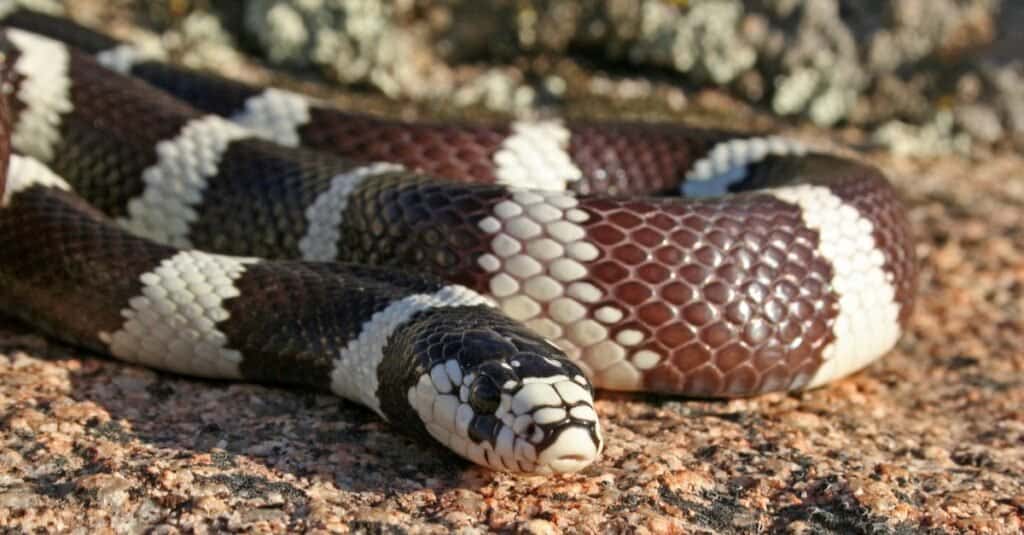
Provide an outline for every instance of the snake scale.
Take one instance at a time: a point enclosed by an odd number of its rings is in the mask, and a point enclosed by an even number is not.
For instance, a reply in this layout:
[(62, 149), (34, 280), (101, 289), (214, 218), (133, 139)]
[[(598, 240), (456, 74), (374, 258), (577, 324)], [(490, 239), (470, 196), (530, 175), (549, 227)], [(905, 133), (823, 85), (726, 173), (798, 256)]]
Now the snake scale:
[(343, 111), (293, 92), (256, 87), (175, 66), (64, 19), (9, 7), (3, 10), (2, 71), (10, 112), (10, 170), (0, 210), (0, 309), (64, 341), (143, 365), (198, 376), (274, 382), (326, 390), (368, 407), (403, 431), (439, 442), (472, 462), (500, 470), (547, 473), (577, 471), (597, 459), (604, 444), (593, 402), (593, 388), (642, 391), (698, 397), (731, 397), (815, 387), (861, 369), (893, 347), (911, 312), (916, 274), (906, 216), (894, 190), (879, 170), (857, 161), (810, 149), (794, 141), (666, 124), (523, 121), (499, 125), (403, 122)]

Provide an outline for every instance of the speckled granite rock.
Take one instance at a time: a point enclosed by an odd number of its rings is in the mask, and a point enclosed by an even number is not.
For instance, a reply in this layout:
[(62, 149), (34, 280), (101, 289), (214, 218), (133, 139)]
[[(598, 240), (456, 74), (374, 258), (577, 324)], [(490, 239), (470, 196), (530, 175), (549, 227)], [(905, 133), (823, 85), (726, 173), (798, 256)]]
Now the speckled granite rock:
[[(1018, 23), (1006, 22), (1024, 17), (1024, 7), (996, 0), (876, 0), (852, 3), (835, 0), (697, 0), (686, 2), (602, 0), (456, 1), (432, 2), (341, 0), (260, 0), (246, 3), (244, 33), (274, 64), (318, 68), (337, 81), (367, 83), (391, 96), (431, 100), (458, 94), (457, 103), (525, 113), (548, 95), (541, 80), (552, 75), (551, 58), (565, 56), (663, 68), (683, 74), (688, 85), (714, 84), (783, 115), (802, 115), (823, 126), (843, 122), (875, 126), (901, 120), (918, 129), (935, 121), (933, 102), (957, 93), (964, 77), (978, 77), (984, 85), (984, 94), (954, 101), (965, 108), (955, 113), (957, 129), (986, 144), (1000, 139), (1004, 125), (1016, 130), (1024, 99), (998, 81), (1021, 68), (1005, 58), (994, 61), (983, 53), (991, 44), (1020, 50)], [(899, 127), (895, 122), (881, 138), (899, 147), (915, 141), (890, 133)], [(943, 144), (952, 144), (953, 133)]]
[[(1024, 5), (998, 0), (872, 0), (858, 3), (835, 0), (693, 0), (685, 3), (656, 0), (513, 0), (477, 1), (258, 0), (244, 3), (210, 0), (213, 12), (199, 10), (190, 2), (136, 2), (122, 0), (117, 4), (162, 32), (161, 41), (179, 62), (229, 71), (239, 62), (231, 45), (240, 41), (275, 65), (300, 73), (314, 72), (333, 82), (371, 87), (390, 96), (445, 106), (476, 107), (524, 116), (560, 108), (566, 99), (603, 89), (573, 75), (583, 65), (599, 64), (630, 85), (629, 68), (654, 67), (663, 85), (672, 86), (674, 107), (686, 106), (687, 98), (678, 96), (698, 88), (719, 87), (752, 104), (781, 115), (806, 118), (822, 126), (848, 125), (880, 132), (873, 139), (899, 152), (919, 154), (953, 150), (966, 151), (1007, 141), (1024, 150), (1024, 98), (1019, 80), (1023, 78)], [(74, 13), (97, 22), (107, 22), (98, 13), (113, 11), (89, 0), (67, 4)], [(630, 90), (650, 98), (665, 98), (633, 83)], [(947, 132), (944, 112), (950, 112), (953, 120)], [(129, 32), (133, 40), (145, 35)]]

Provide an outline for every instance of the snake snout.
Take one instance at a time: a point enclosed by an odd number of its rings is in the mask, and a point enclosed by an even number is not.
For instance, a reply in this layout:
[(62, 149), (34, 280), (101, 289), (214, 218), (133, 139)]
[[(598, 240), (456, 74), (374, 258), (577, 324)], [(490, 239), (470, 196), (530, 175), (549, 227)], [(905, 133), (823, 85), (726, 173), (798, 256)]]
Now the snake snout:
[(592, 425), (570, 425), (561, 430), (555, 437), (553, 442), (542, 450), (537, 460), (538, 466), (544, 470), (556, 473), (570, 473), (579, 471), (589, 465), (597, 459), (601, 451), (603, 445), (600, 440), (596, 422)]
[(591, 400), (587, 399), (571, 406), (567, 404), (560, 407), (545, 406), (534, 411), (530, 416), (533, 422), (529, 429), (530, 435), (522, 438), (531, 444), (535, 450), (534, 471), (544, 473), (566, 473), (579, 471), (592, 463), (600, 456), (604, 445), (599, 422)]
[[(521, 377), (521, 386), (511, 394), (507, 420), (512, 421), (517, 441), (524, 444), (523, 449), (531, 453), (529, 461), (533, 471), (544, 473), (561, 473), (578, 471), (595, 461), (603, 449), (603, 444), (598, 417), (593, 405), (592, 389), (582, 374), (566, 373), (570, 368), (562, 368), (562, 373)], [(528, 364), (524, 363), (517, 368), (537, 367), (538, 363)]]

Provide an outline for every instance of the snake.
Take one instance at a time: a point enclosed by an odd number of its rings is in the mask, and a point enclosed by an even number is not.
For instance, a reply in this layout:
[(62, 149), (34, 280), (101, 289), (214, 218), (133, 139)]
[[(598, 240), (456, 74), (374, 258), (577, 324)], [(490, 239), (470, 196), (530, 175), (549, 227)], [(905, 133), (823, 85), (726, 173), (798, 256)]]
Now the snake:
[(289, 90), (255, 86), (175, 65), (66, 19), (10, 7), (0, 11), (3, 90), (10, 104), (10, 168), (0, 213), (0, 309), (63, 341), (137, 364), (189, 375), (287, 384), (327, 391), (369, 408), (404, 432), (438, 444), (479, 465), (513, 472), (554, 473), (580, 471), (600, 457), (605, 444), (594, 403), (595, 388), (703, 398), (728, 398), (815, 388), (858, 371), (893, 349), (913, 309), (916, 269), (906, 209), (883, 172), (869, 164), (779, 136), (694, 128), (676, 123), (582, 122), (556, 118), (502, 123), (410, 122), (352, 112)]

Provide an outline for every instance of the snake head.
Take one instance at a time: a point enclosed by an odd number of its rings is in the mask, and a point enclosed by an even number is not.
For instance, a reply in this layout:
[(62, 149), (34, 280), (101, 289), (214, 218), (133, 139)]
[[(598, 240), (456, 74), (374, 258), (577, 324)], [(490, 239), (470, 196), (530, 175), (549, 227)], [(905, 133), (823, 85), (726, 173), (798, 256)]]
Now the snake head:
[[(480, 465), (503, 471), (542, 473), (562, 473), (582, 470), (597, 458), (604, 446), (593, 402), (593, 389), (581, 370), (554, 345), (493, 311), (482, 308), (447, 325), (445, 329), (429, 329), (419, 334), (416, 348), (425, 364), (411, 380), (406, 395), (409, 406), (415, 411), (429, 435), (462, 456)], [(462, 315), (457, 309), (450, 309), (449, 314)]]

